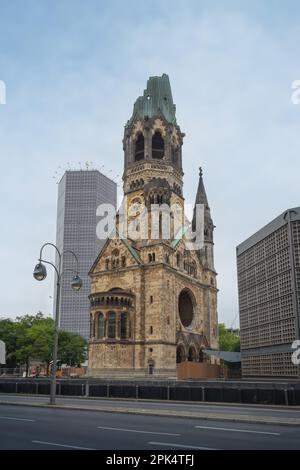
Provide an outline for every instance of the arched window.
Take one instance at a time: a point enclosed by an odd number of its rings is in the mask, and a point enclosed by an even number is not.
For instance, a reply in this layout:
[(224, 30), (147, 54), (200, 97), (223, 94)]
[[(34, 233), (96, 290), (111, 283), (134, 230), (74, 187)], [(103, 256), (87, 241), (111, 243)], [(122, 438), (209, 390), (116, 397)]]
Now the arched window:
[(110, 312), (108, 316), (108, 338), (112, 339), (116, 338), (116, 315), (114, 312)]
[(94, 327), (94, 320), (92, 314), (90, 314), (90, 338), (93, 338), (95, 336)]
[(155, 253), (149, 253), (148, 256), (148, 262), (151, 263), (155, 262)]
[(125, 313), (121, 313), (120, 320), (120, 337), (121, 339), (125, 339), (128, 337), (127, 324), (127, 314)]
[(98, 331), (97, 335), (98, 339), (103, 339), (105, 336), (105, 322), (104, 315), (101, 313), (99, 313), (98, 318)]
[(161, 159), (164, 157), (165, 147), (164, 141), (160, 132), (158, 131), (156, 131), (152, 138), (152, 158), (155, 159)]
[(144, 145), (145, 147), (144, 137), (142, 133), (139, 133), (135, 144), (135, 161), (140, 161), (144, 159)]

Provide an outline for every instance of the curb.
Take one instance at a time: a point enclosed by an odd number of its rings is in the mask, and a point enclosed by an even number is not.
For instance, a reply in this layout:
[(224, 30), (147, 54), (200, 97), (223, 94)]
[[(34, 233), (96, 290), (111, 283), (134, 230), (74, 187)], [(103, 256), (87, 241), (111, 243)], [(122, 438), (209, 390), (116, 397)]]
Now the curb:
[[(106, 397), (108, 396), (101, 397), (91, 396), (61, 395), (57, 395), (57, 398), (64, 398), (70, 400), (77, 400), (102, 401), (117, 401), (115, 402), (125, 401), (135, 403), (153, 403), (180, 404), (189, 405), (193, 404), (198, 405), (205, 405), (219, 407), (224, 407), (229, 406), (233, 408), (250, 408), (258, 408), (271, 410), (300, 411), (300, 405), (280, 405), (256, 403), (226, 402), (203, 401), (171, 400), (152, 399), (125, 397)], [(42, 394), (24, 393), (12, 394), (0, 392), (0, 395), (9, 396), (7, 395), (32, 398), (39, 397), (44, 397), (48, 395)]]
[(296, 418), (281, 418), (266, 416), (257, 416), (239, 415), (231, 416), (215, 413), (205, 413), (181, 411), (163, 410), (131, 409), (133, 408), (119, 407), (112, 407), (114, 408), (103, 407), (72, 405), (63, 405), (61, 404), (55, 405), (36, 403), (29, 403), (5, 401), (0, 400), (0, 405), (24, 406), (37, 408), (60, 409), (72, 411), (72, 410), (81, 411), (92, 411), (110, 413), (128, 414), (150, 416), (169, 417), (191, 419), (216, 420), (231, 422), (236, 422), (252, 424), (258, 424), (288, 426), (300, 426), (300, 419)]

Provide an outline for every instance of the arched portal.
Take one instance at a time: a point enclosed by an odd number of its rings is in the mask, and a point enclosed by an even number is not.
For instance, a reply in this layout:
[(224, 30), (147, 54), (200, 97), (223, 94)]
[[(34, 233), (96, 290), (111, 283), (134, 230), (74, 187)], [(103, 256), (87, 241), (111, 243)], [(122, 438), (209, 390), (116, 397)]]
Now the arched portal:
[(186, 358), (184, 347), (182, 345), (178, 345), (176, 353), (176, 360), (177, 364), (183, 362), (185, 362)]
[(199, 362), (201, 363), (205, 362), (205, 355), (203, 351), (203, 348), (201, 348), (199, 352)]
[(197, 355), (195, 347), (191, 346), (189, 349), (188, 356), (188, 361), (191, 362), (197, 362)]
[(153, 375), (154, 374), (155, 364), (154, 360), (150, 359), (148, 362), (148, 371), (149, 375)]

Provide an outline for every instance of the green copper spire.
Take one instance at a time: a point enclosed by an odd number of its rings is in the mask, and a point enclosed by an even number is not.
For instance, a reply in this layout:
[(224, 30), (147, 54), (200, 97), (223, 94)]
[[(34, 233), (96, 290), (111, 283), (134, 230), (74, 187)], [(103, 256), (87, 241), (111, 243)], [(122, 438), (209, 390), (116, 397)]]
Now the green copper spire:
[(171, 87), (168, 75), (164, 74), (160, 77), (156, 76), (148, 79), (146, 91), (144, 89), (144, 94), (137, 99), (134, 105), (133, 117), (137, 114), (143, 119), (147, 116), (151, 118), (157, 115), (159, 111), (160, 111), (168, 122), (172, 124), (176, 124), (176, 107), (173, 102)]

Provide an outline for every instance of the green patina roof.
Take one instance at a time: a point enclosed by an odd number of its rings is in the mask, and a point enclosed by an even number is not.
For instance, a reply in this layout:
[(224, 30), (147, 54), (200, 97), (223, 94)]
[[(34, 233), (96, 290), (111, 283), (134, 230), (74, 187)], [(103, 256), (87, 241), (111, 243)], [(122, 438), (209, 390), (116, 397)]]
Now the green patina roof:
[(160, 111), (168, 122), (172, 124), (176, 124), (176, 107), (173, 101), (172, 93), (168, 75), (164, 74), (160, 77), (156, 76), (148, 79), (146, 91), (144, 89), (144, 94), (137, 99), (134, 105), (133, 117), (138, 114), (143, 118), (147, 116), (151, 118), (157, 115), (159, 111)]
[(176, 235), (174, 239), (172, 240), (171, 245), (172, 248), (175, 249), (179, 243), (183, 238), (187, 231), (189, 227), (187, 226), (183, 226)]
[(123, 243), (127, 248), (130, 252), (131, 254), (134, 258), (139, 264), (143, 264), (141, 259), (139, 255), (132, 245), (130, 244), (126, 238), (121, 238), (119, 232), (117, 228), (116, 229), (116, 233)]

